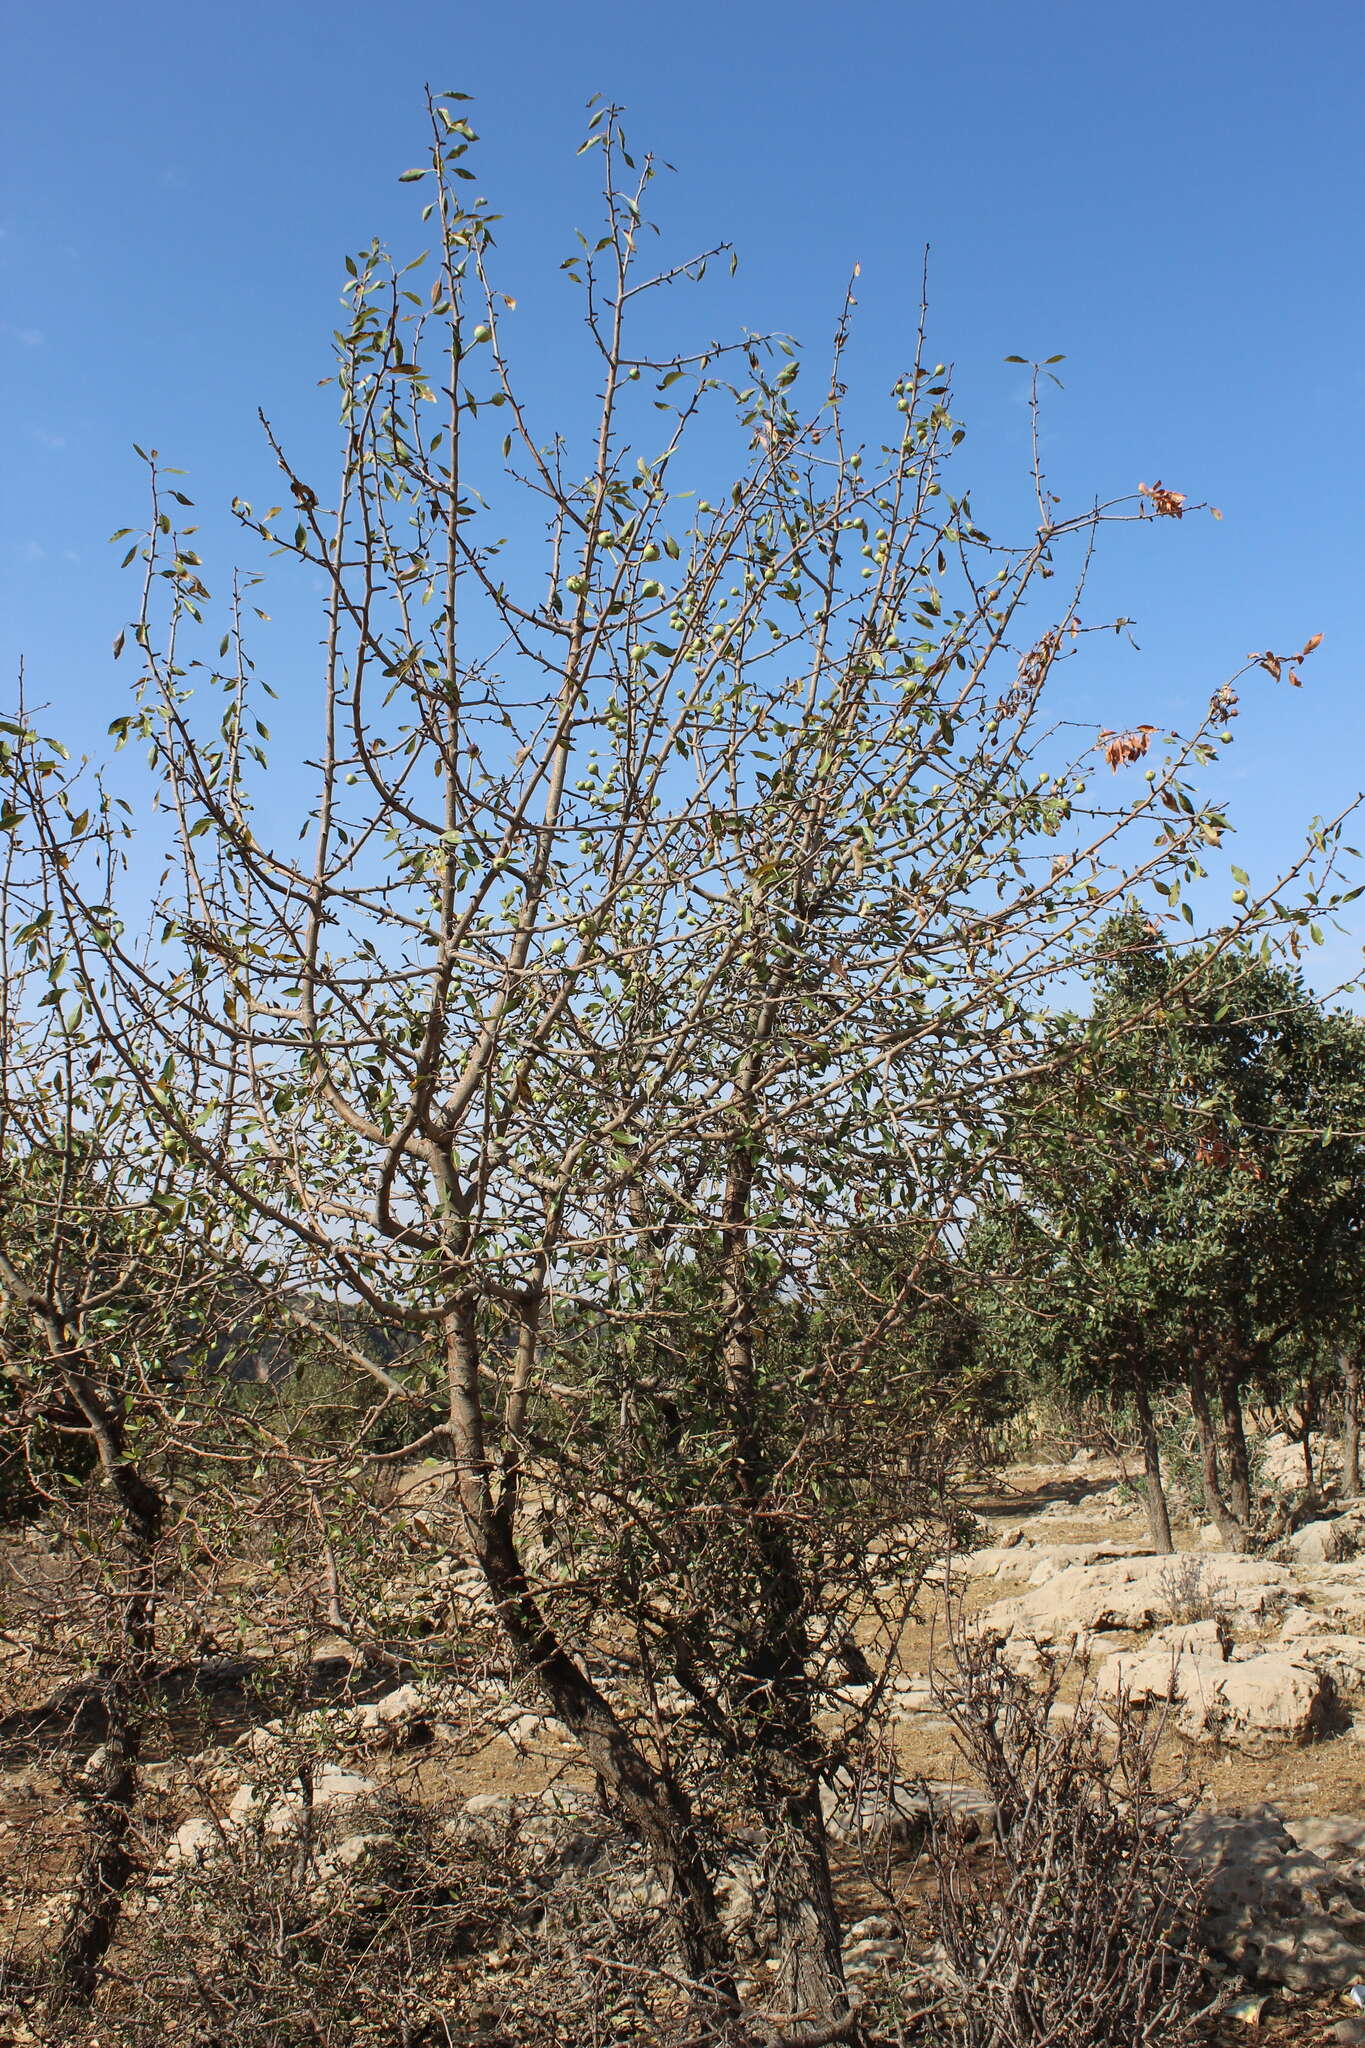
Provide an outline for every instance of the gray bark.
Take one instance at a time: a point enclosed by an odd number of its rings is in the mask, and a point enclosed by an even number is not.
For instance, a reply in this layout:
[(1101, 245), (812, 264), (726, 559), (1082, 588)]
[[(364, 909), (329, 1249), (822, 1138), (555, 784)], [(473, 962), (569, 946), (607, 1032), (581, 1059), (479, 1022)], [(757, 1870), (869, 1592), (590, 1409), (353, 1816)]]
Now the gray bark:
[(1348, 1498), (1357, 1497), (1361, 1491), (1360, 1452), (1360, 1367), (1354, 1353), (1344, 1352), (1341, 1358), (1343, 1415), (1342, 1446), (1342, 1494)]
[(1219, 1466), (1217, 1438), (1209, 1403), (1202, 1359), (1197, 1352), (1190, 1358), (1189, 1387), (1191, 1406), (1200, 1444), (1202, 1489), (1205, 1508), (1225, 1547), (1233, 1551), (1244, 1551), (1246, 1539), (1245, 1531), (1231, 1511), (1222, 1493)]
[(1134, 1384), (1134, 1399), (1144, 1464), (1144, 1503), (1154, 1552), (1159, 1555), (1175, 1554), (1168, 1500), (1165, 1489), (1157, 1435), (1146, 1387), (1139, 1381)]

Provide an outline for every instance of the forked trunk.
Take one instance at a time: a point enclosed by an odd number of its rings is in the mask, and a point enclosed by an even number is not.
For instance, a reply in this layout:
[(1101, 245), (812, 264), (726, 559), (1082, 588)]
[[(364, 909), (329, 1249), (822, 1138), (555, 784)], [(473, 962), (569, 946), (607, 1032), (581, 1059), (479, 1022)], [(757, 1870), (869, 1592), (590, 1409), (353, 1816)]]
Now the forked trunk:
[(639, 1835), (666, 1890), (684, 1967), (704, 2006), (735, 2003), (734, 1967), (691, 1807), (683, 1789), (637, 1747), (604, 1695), (560, 1642), (529, 1588), (512, 1532), (511, 1499), (494, 1500), (478, 1388), (479, 1348), (473, 1303), (465, 1301), (447, 1319), (446, 1335), (452, 1441), (458, 1467), (463, 1518), (470, 1548), (487, 1585), (512, 1664), (519, 1675), (534, 1683), (550, 1708), (570, 1732), (619, 1818)]
[(1222, 1493), (1220, 1478), (1217, 1437), (1209, 1404), (1202, 1359), (1197, 1351), (1190, 1356), (1189, 1385), (1191, 1408), (1200, 1444), (1202, 1489), (1205, 1508), (1223, 1543), (1229, 1550), (1240, 1551), (1245, 1548), (1246, 1532), (1233, 1515)]
[(571, 1733), (621, 1819), (638, 1833), (667, 1892), (687, 1976), (723, 2001), (734, 1999), (734, 1979), (729, 1947), (721, 1927), (716, 1894), (700, 1848), (699, 1835), (687, 1796), (672, 1778), (640, 1753), (603, 1695), (553, 1637), (530, 1596), (518, 1561), (496, 1541), (481, 1546), (475, 1533), (475, 1547), (515, 1664), (540, 1690), (550, 1708)]

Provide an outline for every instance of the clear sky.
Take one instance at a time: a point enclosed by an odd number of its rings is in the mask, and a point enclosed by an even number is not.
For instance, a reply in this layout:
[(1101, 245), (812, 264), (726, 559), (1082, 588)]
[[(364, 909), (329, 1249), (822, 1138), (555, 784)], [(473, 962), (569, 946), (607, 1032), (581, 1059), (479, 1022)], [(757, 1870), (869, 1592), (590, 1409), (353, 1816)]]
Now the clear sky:
[(396, 174), (422, 157), (422, 82), (474, 95), (481, 184), (505, 215), (503, 281), (521, 297), (542, 385), (554, 390), (557, 263), (592, 210), (591, 159), (574, 160), (591, 92), (627, 103), (632, 137), (678, 167), (662, 208), (680, 246), (729, 239), (743, 259), (726, 301), (730, 322), (821, 339), (853, 262), (861, 262), (859, 369), (882, 390), (907, 355), (924, 244), (930, 245), (933, 350), (956, 365), (977, 515), (1017, 504), (1028, 434), (1020, 375), (1004, 356), (1067, 354), (1046, 427), (1049, 469), (1069, 503), (1160, 478), (1225, 514), (1118, 533), (1106, 556), (1095, 604), (1136, 615), (1142, 657), (1096, 656), (1095, 715), (1107, 724), (1189, 710), (1253, 650), (1325, 635), (1300, 692), (1249, 685), (1234, 772), (1240, 860), (1260, 872), (1292, 846), (1300, 820), (1339, 807), (1365, 782), (1360, 599), (1365, 441), (1365, 9), (1358, 0), (1044, 1), (947, 5), (696, 0), (677, 8), (410, 0), (400, 11), (313, 0), (211, 7), (59, 3), (10, 9), (0, 230), (0, 356), (7, 402), (0, 547), (5, 674), (24, 656), (31, 690), (74, 744), (97, 749), (124, 682), (108, 651), (132, 598), (105, 538), (142, 512), (135, 440), (188, 469), (211, 560), (233, 545), (221, 511), (233, 493), (274, 492), (255, 421), (256, 405), (324, 445), (320, 396), (343, 253), (375, 235), (417, 247), (416, 201)]

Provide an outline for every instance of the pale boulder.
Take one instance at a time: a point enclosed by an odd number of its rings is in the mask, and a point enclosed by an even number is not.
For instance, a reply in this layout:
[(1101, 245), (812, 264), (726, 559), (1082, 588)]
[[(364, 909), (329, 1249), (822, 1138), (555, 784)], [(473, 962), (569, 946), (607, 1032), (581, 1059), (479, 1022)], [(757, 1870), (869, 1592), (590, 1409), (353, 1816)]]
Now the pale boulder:
[(1304, 1591), (1320, 1627), (1365, 1631), (1365, 1560), (1353, 1558), (1347, 1561), (1321, 1566), (1297, 1566), (1295, 1571), (1303, 1583)]
[(1344, 1518), (1315, 1520), (1300, 1527), (1284, 1540), (1281, 1549), (1287, 1560), (1299, 1564), (1329, 1564), (1337, 1562), (1349, 1554), (1351, 1531)]
[(1276, 1616), (1299, 1589), (1294, 1574), (1285, 1566), (1235, 1555), (1200, 1561), (1203, 1568), (1195, 1581), (1182, 1560), (1147, 1555), (1065, 1567), (1045, 1583), (989, 1607), (981, 1617), (983, 1626), (1002, 1636), (1025, 1637), (1041, 1645), (1069, 1644), (1102, 1630), (1145, 1631), (1170, 1624), (1193, 1594), (1208, 1605), (1209, 1618), (1221, 1617), (1236, 1625), (1257, 1626)]
[(1193, 1642), (1182, 1647), (1168, 1643), (1139, 1652), (1118, 1652), (1102, 1667), (1097, 1681), (1102, 1698), (1116, 1699), (1121, 1695), (1137, 1708), (1169, 1704), (1178, 1731), (1192, 1742), (1218, 1742), (1254, 1755), (1308, 1743), (1327, 1732), (1337, 1694), (1330, 1673), (1279, 1652), (1267, 1651), (1229, 1662), (1222, 1644)]
[(159, 1867), (164, 1871), (201, 1866), (216, 1855), (223, 1843), (223, 1830), (217, 1822), (209, 1818), (195, 1818), (182, 1824), (167, 1846)]
[[(1328, 1673), (1271, 1650), (1223, 1666), (1212, 1696), (1205, 1700), (1198, 1729), (1188, 1728), (1199, 1739), (1215, 1739), (1254, 1755), (1285, 1746), (1306, 1744), (1328, 1733), (1336, 1704), (1336, 1690)], [(1195, 1710), (1192, 1705), (1188, 1719), (1192, 1724)]]
[(1365, 1821), (1360, 1816), (1336, 1814), (1285, 1819), (1284, 1826), (1300, 1848), (1330, 1866), (1344, 1866), (1348, 1874), (1358, 1876), (1365, 1865)]
[(1296, 1662), (1305, 1663), (1330, 1678), (1339, 1697), (1348, 1703), (1357, 1704), (1365, 1700), (1365, 1641), (1354, 1635), (1327, 1633), (1296, 1633), (1285, 1639), (1285, 1646)]
[[(227, 1818), (229, 1826), (240, 1828), (261, 1823), (268, 1835), (292, 1833), (303, 1818), (304, 1803), (300, 1792), (264, 1790), (246, 1782), (230, 1801)], [(316, 1773), (312, 1787), (312, 1808), (315, 1813), (352, 1804), (375, 1793), (379, 1789), (373, 1779), (327, 1765)]]

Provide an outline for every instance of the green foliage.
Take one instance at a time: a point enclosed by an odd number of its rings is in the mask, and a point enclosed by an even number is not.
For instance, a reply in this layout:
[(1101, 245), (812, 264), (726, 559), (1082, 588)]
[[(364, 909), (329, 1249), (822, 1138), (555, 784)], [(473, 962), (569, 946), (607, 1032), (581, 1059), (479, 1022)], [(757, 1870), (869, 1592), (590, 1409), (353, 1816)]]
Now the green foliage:
[(1077, 1055), (1064, 1090), (1025, 1096), (1013, 1121), (1019, 1168), (1017, 1191), (983, 1225), (1030, 1285), (996, 1313), (997, 1340), (1015, 1350), (1032, 1374), (1076, 1392), (1105, 1391), (1118, 1401), (1139, 1379), (1151, 1392), (1179, 1382), (1196, 1343), (1243, 1380), (1255, 1375), (1268, 1389), (1291, 1347), (1339, 1328), (1358, 1296), (1365, 1180), (1365, 1027), (1354, 1016), (1322, 1010), (1296, 972), (1237, 946), (1172, 951), (1141, 918), (1114, 923), (1089, 1014), (1057, 1025)]

